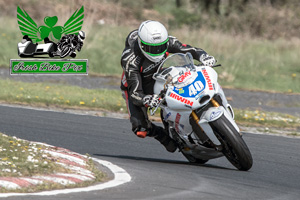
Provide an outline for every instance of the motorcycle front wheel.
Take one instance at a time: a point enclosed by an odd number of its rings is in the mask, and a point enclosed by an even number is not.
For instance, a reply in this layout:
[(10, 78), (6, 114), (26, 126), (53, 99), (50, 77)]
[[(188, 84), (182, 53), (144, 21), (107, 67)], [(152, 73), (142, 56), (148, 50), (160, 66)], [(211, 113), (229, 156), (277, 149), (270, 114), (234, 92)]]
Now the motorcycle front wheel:
[(61, 51), (60, 57), (63, 58), (69, 55), (71, 51), (71, 48), (67, 46), (65, 47), (63, 47), (63, 49)]
[(216, 136), (222, 144), (223, 148), (222, 152), (231, 163), (233, 165), (238, 169), (243, 171), (247, 171), (248, 170), (252, 167), (253, 163), (252, 155), (251, 154), (249, 149), (239, 133), (230, 122), (223, 114), (220, 118), (212, 122), (210, 122), (210, 124)]

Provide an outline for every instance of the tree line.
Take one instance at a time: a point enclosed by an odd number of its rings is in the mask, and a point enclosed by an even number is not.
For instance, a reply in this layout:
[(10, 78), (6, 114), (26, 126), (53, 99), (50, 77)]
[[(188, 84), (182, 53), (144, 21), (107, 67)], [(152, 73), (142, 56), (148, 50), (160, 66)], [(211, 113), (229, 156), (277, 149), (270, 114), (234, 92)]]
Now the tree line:
[[(243, 12), (247, 7), (249, 3), (255, 3), (258, 5), (268, 5), (273, 7), (277, 7), (284, 6), (291, 4), (299, 4), (299, 0), (190, 0), (190, 3), (197, 7), (198, 7), (203, 11), (208, 13), (212, 13), (213, 12), (218, 15), (222, 14), (221, 13), (221, 7), (225, 10), (224, 15), (229, 15), (232, 11), (236, 11)], [(187, 1), (185, 0), (176, 0), (176, 7), (178, 8), (182, 8), (183, 4)]]

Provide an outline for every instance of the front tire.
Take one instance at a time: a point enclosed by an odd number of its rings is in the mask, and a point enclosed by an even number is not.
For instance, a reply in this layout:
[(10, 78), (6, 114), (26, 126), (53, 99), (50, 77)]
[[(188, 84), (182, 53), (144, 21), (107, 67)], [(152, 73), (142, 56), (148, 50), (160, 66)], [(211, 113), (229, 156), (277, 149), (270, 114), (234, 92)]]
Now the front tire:
[(220, 141), (223, 147), (223, 152), (226, 157), (236, 168), (240, 170), (245, 171), (249, 170), (252, 166), (253, 165), (253, 161), (252, 156), (246, 144), (242, 138), (239, 133), (230, 122), (223, 114), (220, 118), (212, 122), (210, 122), (210, 124), (216, 136)]
[(75, 58), (76, 57), (76, 53), (74, 52), (70, 54), (70, 57)]
[(61, 50), (61, 54), (60, 57), (63, 58), (69, 55), (71, 51), (71, 48), (67, 46), (65, 47)]

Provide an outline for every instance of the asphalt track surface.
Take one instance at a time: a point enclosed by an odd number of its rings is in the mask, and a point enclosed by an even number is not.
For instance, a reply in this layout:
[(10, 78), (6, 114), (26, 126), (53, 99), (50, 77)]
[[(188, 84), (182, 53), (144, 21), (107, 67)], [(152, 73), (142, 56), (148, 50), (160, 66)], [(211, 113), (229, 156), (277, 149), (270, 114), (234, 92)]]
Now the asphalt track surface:
[(158, 142), (151, 138), (141, 139), (134, 136), (130, 129), (130, 124), (128, 120), (69, 114), (56, 112), (32, 110), (28, 109), (0, 106), (0, 131), (9, 135), (13, 135), (27, 140), (43, 142), (53, 145), (66, 148), (82, 154), (89, 154), (96, 158), (107, 160), (125, 169), (132, 176), (132, 181), (123, 185), (105, 190), (43, 197), (39, 196), (13, 197), (5, 198), (9, 200), (30, 200), (34, 199), (43, 200), (57, 199), (66, 200), (131, 199), (212, 199), (274, 199), (279, 200), (300, 199), (300, 140), (276, 136), (270, 136), (244, 133), (244, 138), (252, 153), (254, 161), (253, 167), (247, 172), (238, 171), (224, 158), (212, 160), (203, 165), (193, 165), (187, 162), (183, 156), (177, 152), (172, 154), (167, 152)]

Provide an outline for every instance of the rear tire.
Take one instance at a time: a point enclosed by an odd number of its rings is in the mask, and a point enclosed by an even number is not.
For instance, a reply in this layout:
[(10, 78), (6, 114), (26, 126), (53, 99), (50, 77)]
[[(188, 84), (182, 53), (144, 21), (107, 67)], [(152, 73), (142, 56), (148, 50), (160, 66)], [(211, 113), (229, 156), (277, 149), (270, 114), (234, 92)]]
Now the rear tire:
[(252, 166), (253, 165), (253, 161), (252, 156), (246, 144), (242, 138), (239, 133), (224, 115), (223, 114), (220, 118), (212, 122), (210, 122), (210, 124), (216, 135), (216, 136), (220, 141), (223, 147), (223, 152), (226, 157), (236, 168), (240, 170), (245, 171), (249, 170)]

